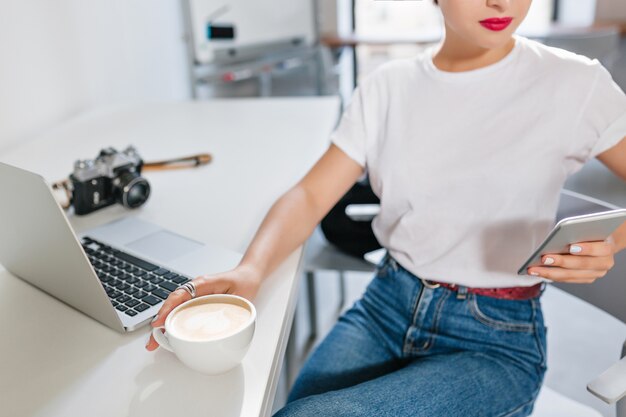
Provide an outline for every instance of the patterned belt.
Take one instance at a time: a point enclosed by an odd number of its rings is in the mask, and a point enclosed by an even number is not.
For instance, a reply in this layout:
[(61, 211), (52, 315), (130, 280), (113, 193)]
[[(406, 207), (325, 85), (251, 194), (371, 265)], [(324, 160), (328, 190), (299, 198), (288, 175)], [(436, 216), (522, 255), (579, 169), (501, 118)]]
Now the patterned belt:
[[(544, 284), (540, 283), (533, 286), (527, 287), (490, 288), (467, 288), (467, 293), (471, 293), (483, 296), (511, 300), (525, 300), (538, 297), (541, 294)], [(438, 282), (430, 280), (421, 279), (425, 287), (432, 288), (437, 288), (442, 287), (454, 291), (460, 290), (458, 285)]]

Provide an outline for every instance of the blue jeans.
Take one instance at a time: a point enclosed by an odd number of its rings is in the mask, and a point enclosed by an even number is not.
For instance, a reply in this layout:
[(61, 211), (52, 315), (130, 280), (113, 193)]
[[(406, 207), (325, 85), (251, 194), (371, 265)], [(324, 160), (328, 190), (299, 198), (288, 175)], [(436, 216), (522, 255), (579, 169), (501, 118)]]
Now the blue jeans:
[(443, 288), (430, 288), (387, 255), (379, 267), (375, 277), (360, 300), (342, 316), (330, 333), (306, 362), (289, 396), (288, 403), (274, 417), (295, 416), (394, 416), (462, 417), (481, 416), (526, 416), (530, 414), (546, 369), (546, 334), (539, 298), (527, 300), (506, 300), (468, 294), (466, 288), (460, 287), (458, 292)]

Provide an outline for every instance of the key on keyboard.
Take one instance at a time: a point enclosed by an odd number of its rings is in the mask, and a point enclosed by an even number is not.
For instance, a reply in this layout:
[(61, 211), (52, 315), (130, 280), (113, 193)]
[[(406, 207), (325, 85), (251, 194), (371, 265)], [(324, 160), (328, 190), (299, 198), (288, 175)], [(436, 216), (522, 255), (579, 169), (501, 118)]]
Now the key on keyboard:
[[(188, 280), (165, 269), (126, 253), (119, 251), (90, 238), (83, 238), (82, 245), (90, 261), (102, 283), (114, 307), (128, 315), (132, 316), (162, 302), (176, 286), (170, 282), (163, 282), (165, 277), (178, 280), (183, 279)], [(167, 289), (160, 288), (154, 284), (158, 284)]]

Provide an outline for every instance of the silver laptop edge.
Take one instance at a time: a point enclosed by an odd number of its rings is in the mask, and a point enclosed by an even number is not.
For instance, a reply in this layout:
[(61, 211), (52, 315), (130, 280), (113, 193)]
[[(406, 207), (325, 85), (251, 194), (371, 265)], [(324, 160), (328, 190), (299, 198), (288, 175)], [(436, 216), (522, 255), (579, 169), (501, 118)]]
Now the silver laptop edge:
[[(49, 186), (42, 176), (0, 162), (0, 192), (5, 197), (0, 204), (0, 263), (13, 274), (107, 326), (119, 332), (132, 331), (148, 323), (158, 311), (162, 303), (156, 304), (132, 317), (115, 309), (88, 258), (70, 223), (55, 199)], [(150, 223), (134, 218), (124, 218), (82, 233), (80, 237), (88, 236), (114, 248), (166, 268), (175, 273), (192, 278), (194, 274), (222, 271), (234, 267), (242, 256), (238, 253), (225, 249), (193, 241)], [(149, 251), (141, 251), (138, 243), (145, 247), (152, 237), (157, 237), (167, 235), (177, 243), (198, 245), (202, 250), (191, 250), (168, 262), (164, 262)]]
[(42, 176), (0, 162), (0, 193), (5, 197), (0, 206), (0, 262), (8, 271), (109, 327), (120, 332), (125, 332), (124, 325), (95, 273), (70, 224)]

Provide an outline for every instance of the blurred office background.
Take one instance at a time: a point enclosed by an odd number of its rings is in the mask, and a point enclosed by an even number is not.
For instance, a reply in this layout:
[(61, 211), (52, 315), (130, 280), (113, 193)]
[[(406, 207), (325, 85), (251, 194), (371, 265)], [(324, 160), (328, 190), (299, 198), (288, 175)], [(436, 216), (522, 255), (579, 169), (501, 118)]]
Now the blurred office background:
[[(307, 95), (340, 93), (346, 100), (359, 78), (387, 60), (414, 55), (441, 31), (441, 19), (437, 8), (429, 1), (312, 0), (315, 13), (315, 46), (321, 48), (313, 55), (310, 50), (289, 56), (267, 71), (238, 71), (236, 78), (228, 80), (218, 75), (198, 83), (190, 77), (190, 59), (188, 45), (190, 34), (181, 0), (58, 0), (53, 3), (43, 0), (4, 0), (0, 5), (0, 150), (33, 136), (85, 110), (103, 105), (135, 101), (190, 99), (194, 94), (201, 99), (214, 97)], [(626, 3), (620, 0), (534, 0), (530, 16), (522, 28), (528, 33), (540, 33), (553, 25), (577, 27), (585, 27), (608, 21), (626, 22)], [(612, 70), (614, 78), (622, 87), (626, 86), (626, 42), (623, 37), (614, 51)], [(354, 35), (362, 41), (355, 49), (336, 41)], [(234, 68), (239, 70), (247, 65), (254, 69), (255, 59)], [(412, 44), (412, 39), (420, 39), (420, 44)]]
[[(226, 59), (213, 63), (200, 62), (194, 47), (194, 36), (187, 0), (3, 0), (0, 5), (0, 152), (5, 151), (83, 112), (100, 107), (132, 102), (182, 100), (209, 100), (219, 97), (244, 97), (340, 95), (346, 103), (360, 78), (388, 60), (409, 57), (437, 41), (442, 32), (442, 21), (438, 9), (430, 1), (312, 0), (313, 42), (266, 50), (238, 59)], [(622, 0), (534, 0), (530, 15), (520, 30), (523, 34), (599, 58), (610, 70), (617, 83), (626, 91), (626, 2)], [(624, 207), (625, 194), (601, 166), (590, 164), (569, 186)], [(331, 273), (322, 273), (316, 291), (325, 296), (317, 311), (319, 327), (316, 344), (336, 320), (335, 309), (340, 297)], [(371, 273), (350, 273), (343, 308), (360, 295), (371, 277)], [(295, 340), (298, 349), (309, 342), (306, 329), (310, 311), (300, 308), (296, 318), (300, 331)], [(582, 380), (574, 378), (553, 383), (566, 393), (579, 393)], [(590, 396), (578, 399), (607, 415), (614, 416), (614, 411)], [(601, 39), (588, 39), (586, 33), (602, 33)], [(275, 403), (279, 406), (284, 399), (280, 389)]]

